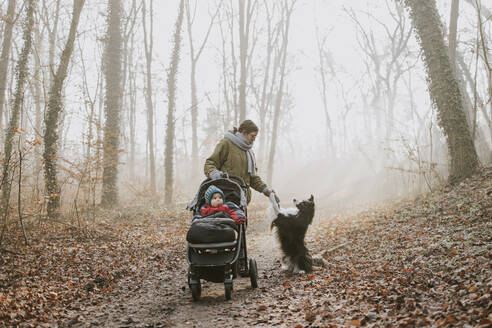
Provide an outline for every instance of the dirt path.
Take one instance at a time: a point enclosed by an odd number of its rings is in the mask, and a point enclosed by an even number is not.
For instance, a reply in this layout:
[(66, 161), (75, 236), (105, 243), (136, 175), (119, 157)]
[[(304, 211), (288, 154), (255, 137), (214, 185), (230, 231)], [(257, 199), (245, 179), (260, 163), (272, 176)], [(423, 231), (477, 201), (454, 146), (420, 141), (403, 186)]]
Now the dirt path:
[(266, 295), (271, 288), (276, 285), (285, 274), (279, 270), (279, 251), (274, 239), (265, 222), (254, 227), (250, 225), (247, 235), (249, 257), (253, 257), (257, 260), (259, 271), (259, 289), (252, 289), (249, 278), (240, 278), (234, 279), (234, 289), (231, 302), (224, 299), (224, 284), (202, 281), (202, 298), (200, 302), (193, 302), (186, 282), (187, 264), (184, 251), (180, 266), (174, 270), (161, 272), (139, 283), (134, 281), (121, 281), (118, 294), (107, 300), (101, 305), (92, 306), (71, 314), (72, 319), (66, 322), (65, 326), (82, 327), (92, 327), (96, 326), (107, 327), (241, 327), (261, 324), (255, 316), (251, 317), (256, 311), (259, 305), (259, 300)]

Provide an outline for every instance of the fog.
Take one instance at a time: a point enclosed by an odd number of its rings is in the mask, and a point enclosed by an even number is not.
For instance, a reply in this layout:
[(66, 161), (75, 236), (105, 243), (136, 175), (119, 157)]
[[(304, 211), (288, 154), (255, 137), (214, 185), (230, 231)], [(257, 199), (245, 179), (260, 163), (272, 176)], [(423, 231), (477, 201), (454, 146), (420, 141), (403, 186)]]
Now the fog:
[[(286, 205), (292, 197), (302, 198), (314, 194), (321, 207), (329, 209), (407, 197), (432, 190), (446, 181), (448, 170), (447, 146), (429, 97), (421, 52), (406, 11), (392, 1), (366, 0), (343, 1), (299, 0), (294, 2), (288, 37), (285, 79), (271, 186)], [(225, 93), (232, 97), (232, 86), (224, 87), (223, 62), (228, 66), (227, 74), (232, 74), (231, 35), (234, 39), (235, 56), (239, 54), (238, 1), (211, 1), (189, 1), (193, 21), (192, 32), (196, 52), (206, 36), (211, 19), (218, 10), (196, 69), (198, 128), (198, 177), (192, 174), (191, 151), (192, 147), (190, 77), (191, 72), (190, 49), (186, 17), (183, 23), (180, 58), (177, 77), (175, 123), (176, 127), (174, 181), (175, 200), (179, 206), (191, 199), (203, 178), (203, 164), (226, 131), (239, 124), (226, 104)], [(132, 23), (132, 3), (138, 8), (133, 35), (132, 71), (135, 75), (135, 128), (136, 171), (133, 177), (130, 169), (129, 86), (124, 84), (121, 113), (120, 158), (118, 183), (120, 200), (125, 203), (149, 197), (161, 204), (166, 181), (164, 171), (166, 124), (168, 105), (167, 82), (179, 1), (153, 1), (153, 20), (152, 81), (154, 117), (157, 197), (151, 197), (145, 95), (146, 58), (144, 53), (141, 2), (123, 1), (123, 31)], [(104, 100), (101, 96), (101, 60), (107, 25), (107, 1), (87, 1), (83, 10), (67, 78), (64, 83), (59, 162), (64, 206), (69, 206), (75, 197), (85, 198), (87, 204), (91, 196), (75, 196), (82, 185), (82, 194), (101, 193), (100, 184), (91, 189), (81, 174), (87, 147), (90, 126), (96, 131), (104, 122)], [(250, 33), (250, 55), (246, 91), (246, 117), (260, 125), (259, 101), (255, 91), (260, 90), (265, 72), (268, 19), (265, 5), (273, 9), (271, 22), (276, 25), (281, 19), (280, 1), (253, 1), (253, 15)], [(464, 88), (487, 100), (487, 74), (483, 68), (482, 57), (476, 57), (477, 24), (475, 8), (462, 0), (458, 25), (458, 51), (475, 79), (475, 86), (467, 84)], [(51, 26), (57, 1), (45, 0), (37, 13), (40, 35), (33, 54), (41, 60), (44, 108), (48, 94), (49, 77), (47, 26)], [(266, 112), (265, 130), (260, 130), (254, 148), (257, 157), (260, 176), (266, 181), (274, 111), (273, 102)], [(30, 86), (26, 88), (22, 121), (25, 139), (41, 138), (42, 132), (35, 129), (33, 88), (34, 72), (30, 69)], [(482, 111), (478, 110), (476, 147), (483, 164), (490, 160), (491, 134)], [(54, 58), (56, 64), (68, 34), (72, 12), (73, 1), (62, 0), (59, 27)], [(320, 70), (320, 55), (318, 44), (324, 39), (323, 55), (326, 82), (325, 97), (332, 130), (329, 141)], [(437, 1), (446, 36), (451, 1)], [(16, 24), (14, 28), (13, 64), (22, 44), (22, 25)], [(405, 39), (405, 46), (396, 57), (392, 57), (399, 40), (389, 38), (396, 31), (396, 38)], [(89, 122), (88, 98), (95, 102), (96, 118)], [(490, 41), (491, 24), (490, 19), (482, 25)], [(36, 168), (36, 154), (34, 150), (28, 157), (31, 167)], [(261, 152), (259, 140), (262, 133), (267, 147)], [(235, 18), (231, 32), (227, 12)], [(43, 176), (39, 170), (34, 172), (38, 182)], [(7, 0), (1, 3), (2, 12), (6, 12)], [(11, 100), (14, 86), (12, 82), (8, 89)], [(279, 80), (278, 74), (271, 83), (276, 86)], [(376, 69), (374, 57), (380, 65)], [(4, 122), (10, 117), (6, 111)], [(223, 59), (224, 43), (226, 55)]]

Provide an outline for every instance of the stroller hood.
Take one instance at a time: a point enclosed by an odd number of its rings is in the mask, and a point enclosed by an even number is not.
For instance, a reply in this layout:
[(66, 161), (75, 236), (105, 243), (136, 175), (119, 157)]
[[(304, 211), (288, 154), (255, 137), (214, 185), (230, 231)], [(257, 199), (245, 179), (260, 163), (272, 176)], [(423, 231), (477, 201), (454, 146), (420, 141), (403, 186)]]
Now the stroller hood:
[(201, 206), (205, 203), (205, 192), (210, 185), (214, 185), (222, 190), (225, 196), (225, 201), (230, 201), (242, 208), (245, 209), (247, 205), (246, 197), (242, 187), (236, 182), (226, 178), (222, 178), (214, 180), (208, 179), (202, 182), (197, 193), (194, 198), (186, 208), (194, 212), (199, 211)]

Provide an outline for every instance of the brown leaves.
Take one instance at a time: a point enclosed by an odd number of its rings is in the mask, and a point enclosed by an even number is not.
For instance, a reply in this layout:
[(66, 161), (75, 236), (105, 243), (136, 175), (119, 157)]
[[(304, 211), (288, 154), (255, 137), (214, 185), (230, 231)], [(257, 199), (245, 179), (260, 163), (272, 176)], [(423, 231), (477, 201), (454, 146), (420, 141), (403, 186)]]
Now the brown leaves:
[[(44, 235), (32, 236), (38, 242), (31, 248), (14, 249), (26, 255), (1, 253), (0, 294), (0, 320), (13, 327), (23, 322), (32, 326), (62, 322), (68, 326), (87, 321), (85, 310), (90, 305), (100, 311), (111, 302), (122, 317), (121, 325), (138, 324), (125, 316), (127, 312), (137, 311), (133, 296), (140, 293), (142, 310), (139, 325), (150, 324), (148, 312), (174, 315), (173, 323), (181, 323), (193, 317), (217, 326), (361, 327), (368, 326), (486, 326), (491, 324), (490, 305), (492, 290), (490, 246), (490, 217), (485, 217), (478, 207), (487, 209), (482, 184), (489, 183), (473, 179), (467, 184), (390, 208), (385, 207), (351, 215), (321, 214), (323, 221), (310, 227), (306, 241), (312, 256), (330, 250), (324, 257), (325, 265), (309, 274), (291, 275), (280, 270), (278, 261), (270, 251), (254, 245), (263, 245), (266, 237), (261, 229), (255, 228), (255, 219), (259, 222), (264, 212), (257, 211), (257, 218), (252, 216), (248, 233), (248, 254), (258, 259), (262, 288), (250, 289), (248, 279), (235, 282), (232, 302), (223, 303), (223, 285), (208, 283), (203, 285), (202, 293), (205, 303), (199, 304), (191, 303), (186, 281), (185, 236), (189, 222), (189, 213), (121, 213), (96, 226), (99, 232), (84, 232), (65, 229), (61, 226), (43, 227)], [(146, 284), (150, 292), (142, 292)]]
[[(29, 231), (34, 242), (31, 249), (21, 245), (15, 246), (18, 253), (0, 254), (0, 321), (8, 326), (16, 326), (23, 322), (28, 326), (37, 326), (40, 322), (52, 323), (61, 320), (74, 311), (78, 311), (90, 304), (97, 304), (108, 299), (109, 294), (117, 292), (122, 279), (129, 279), (135, 282), (144, 281), (153, 276), (164, 267), (170, 272), (179, 269), (178, 263), (183, 263), (184, 245), (176, 240), (184, 240), (183, 222), (176, 222), (176, 218), (163, 215), (157, 219), (148, 220), (140, 219), (135, 222), (113, 221), (109, 224), (98, 224), (97, 232), (83, 229), (66, 229), (65, 225), (42, 222), (37, 229)], [(163, 238), (161, 225), (166, 225), (166, 236)]]
[[(368, 210), (355, 216), (327, 215), (325, 220), (318, 226), (310, 227), (307, 244), (313, 254), (319, 254), (328, 249), (335, 249), (323, 256), (327, 264), (314, 274), (295, 276), (286, 281), (282, 276), (278, 289), (288, 300), (289, 306), (281, 316), (297, 323), (299, 327), (314, 326), (330, 327), (335, 326), (411, 326), (466, 325), (475, 326), (487, 323), (485, 308), (490, 307), (492, 280), (487, 274), (492, 261), (487, 246), (491, 236), (485, 236), (484, 231), (490, 231), (490, 220), (480, 216), (479, 208), (486, 208), (491, 205), (476, 205), (483, 197), (483, 189), (479, 184), (490, 183), (477, 178), (474, 186), (463, 184), (458, 187), (463, 191), (452, 191), (434, 194), (415, 202), (410, 202), (393, 209)], [(478, 213), (474, 220), (469, 216)], [(335, 245), (347, 245), (341, 249)], [(463, 196), (470, 199), (463, 202)], [(298, 313), (302, 313), (301, 322)]]
[(264, 311), (268, 308), (264, 305), (260, 305), (259, 307), (258, 305), (257, 311)]
[(307, 311), (305, 314), (305, 320), (309, 322), (313, 322), (316, 318), (316, 314), (310, 311)]

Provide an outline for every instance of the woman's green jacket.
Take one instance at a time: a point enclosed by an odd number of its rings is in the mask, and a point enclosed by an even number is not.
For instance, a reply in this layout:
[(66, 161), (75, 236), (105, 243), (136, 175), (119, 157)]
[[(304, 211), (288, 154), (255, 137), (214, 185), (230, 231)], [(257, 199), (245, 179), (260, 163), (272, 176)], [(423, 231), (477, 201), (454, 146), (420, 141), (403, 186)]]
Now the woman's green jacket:
[(205, 161), (204, 170), (205, 175), (208, 177), (212, 171), (217, 170), (233, 175), (241, 177), (245, 182), (248, 187), (246, 194), (247, 202), (249, 203), (251, 199), (251, 192), (249, 186), (259, 192), (263, 192), (267, 186), (257, 174), (251, 175), (253, 174), (248, 173), (248, 164), (246, 152), (240, 148), (227, 138), (223, 138), (217, 145), (212, 155)]

